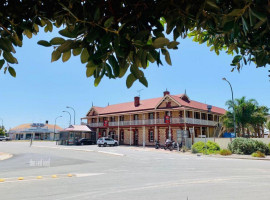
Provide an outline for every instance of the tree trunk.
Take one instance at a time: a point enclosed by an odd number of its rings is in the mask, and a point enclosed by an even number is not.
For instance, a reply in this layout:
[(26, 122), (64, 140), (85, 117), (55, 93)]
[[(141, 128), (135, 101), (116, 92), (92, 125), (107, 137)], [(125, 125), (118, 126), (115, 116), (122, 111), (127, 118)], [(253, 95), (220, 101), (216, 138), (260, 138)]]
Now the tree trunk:
[(244, 125), (242, 125), (242, 138), (244, 135)]
[(248, 127), (247, 130), (248, 138), (250, 138), (250, 131)]

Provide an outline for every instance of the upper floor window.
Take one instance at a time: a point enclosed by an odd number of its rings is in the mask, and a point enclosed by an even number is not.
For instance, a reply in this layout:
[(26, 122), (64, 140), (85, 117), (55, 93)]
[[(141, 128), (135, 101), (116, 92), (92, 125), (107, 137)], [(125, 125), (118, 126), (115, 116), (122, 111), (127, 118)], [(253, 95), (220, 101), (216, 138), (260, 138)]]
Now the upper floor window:
[(96, 121), (95, 117), (94, 119), (93, 117), (91, 120), (92, 123), (95, 123)]
[(103, 121), (107, 120), (107, 117), (103, 117)]
[(124, 115), (120, 116), (119, 115), (119, 120), (122, 121), (124, 121)]
[(134, 120), (138, 120), (139, 119), (138, 114), (134, 114), (133, 118), (134, 116)]
[(111, 117), (110, 116), (110, 121), (113, 122), (115, 122), (115, 116)]
[(149, 113), (148, 115), (149, 119), (154, 119), (154, 113)]
[(205, 113), (201, 113), (201, 119), (206, 120), (206, 114)]
[(171, 112), (169, 111), (165, 111), (165, 116), (171, 116)]

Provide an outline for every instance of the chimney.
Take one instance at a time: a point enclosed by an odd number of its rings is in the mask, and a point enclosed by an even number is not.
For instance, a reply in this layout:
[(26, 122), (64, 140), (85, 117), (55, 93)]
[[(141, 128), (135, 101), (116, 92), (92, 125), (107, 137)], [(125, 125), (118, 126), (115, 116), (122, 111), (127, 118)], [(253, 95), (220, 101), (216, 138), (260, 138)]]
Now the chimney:
[(139, 96), (135, 96), (134, 99), (134, 106), (137, 107), (140, 105), (140, 97)]
[(170, 95), (170, 92), (166, 90), (167, 91), (162, 92), (164, 93), (164, 96), (169, 95)]

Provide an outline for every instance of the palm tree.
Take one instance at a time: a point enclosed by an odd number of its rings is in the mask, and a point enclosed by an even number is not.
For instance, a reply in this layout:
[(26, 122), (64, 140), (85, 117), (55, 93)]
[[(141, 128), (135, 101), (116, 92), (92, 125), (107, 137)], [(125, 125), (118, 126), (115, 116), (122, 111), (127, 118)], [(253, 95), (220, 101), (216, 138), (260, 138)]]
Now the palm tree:
[[(238, 129), (239, 133), (241, 129), (241, 133), (242, 137), (245, 133), (245, 129), (246, 129), (250, 121), (251, 123), (251, 117), (254, 112), (255, 109), (258, 104), (256, 100), (254, 99), (252, 99), (246, 100), (246, 97), (243, 97), (239, 99), (235, 99), (234, 101), (230, 100), (226, 102), (226, 104), (231, 113), (233, 112), (233, 108), (234, 108), (235, 114), (235, 119)], [(230, 117), (230, 115), (227, 116)]]
[(269, 109), (265, 106), (256, 106), (256, 107), (253, 113), (252, 114), (250, 124), (254, 129), (257, 134), (258, 137), (263, 137), (264, 133), (264, 125), (267, 121), (267, 117)]

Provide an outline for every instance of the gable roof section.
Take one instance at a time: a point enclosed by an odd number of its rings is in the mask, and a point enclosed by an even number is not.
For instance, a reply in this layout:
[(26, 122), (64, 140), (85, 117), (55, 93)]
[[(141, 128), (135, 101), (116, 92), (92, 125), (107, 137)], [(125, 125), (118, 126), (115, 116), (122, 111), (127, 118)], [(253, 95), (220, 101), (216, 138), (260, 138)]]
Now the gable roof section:
[(140, 105), (137, 107), (135, 107), (134, 102), (135, 101), (123, 103), (111, 105), (104, 107), (93, 107), (97, 112), (99, 115), (106, 114), (115, 113), (126, 112), (130, 112), (134, 111), (143, 110), (155, 109), (155, 107), (157, 104), (163, 97), (158, 97), (160, 98), (155, 98), (143, 100), (140, 100)]
[[(117, 113), (128, 112), (144, 110), (147, 110), (156, 109), (160, 103), (162, 103), (166, 96), (171, 98), (174, 101), (181, 106), (189, 108), (192, 108), (200, 110), (208, 111), (207, 108), (207, 104), (202, 103), (188, 99), (190, 98), (184, 94), (180, 94), (178, 95), (166, 95), (165, 97), (153, 98), (144, 100), (140, 100), (140, 105), (136, 107), (135, 108), (134, 101), (130, 102), (123, 103), (111, 105), (104, 107), (98, 107), (94, 106), (88, 111), (87, 116), (89, 116), (90, 111), (93, 109), (100, 115)], [(212, 106), (212, 107), (211, 111), (215, 113), (221, 114), (225, 114), (226, 110), (218, 107)], [(184, 97), (186, 96), (189, 101), (186, 101), (181, 98)]]
[[(209, 104), (206, 104), (199, 102), (191, 100), (189, 100), (189, 102), (184, 101), (181, 97), (183, 96), (181, 95), (171, 95), (175, 100), (179, 102), (179, 104), (180, 104), (185, 107), (194, 108), (201, 110), (203, 110), (208, 111), (207, 106)], [(225, 109), (214, 106), (212, 106), (211, 112), (222, 114), (225, 114), (226, 112), (226, 110)]]

